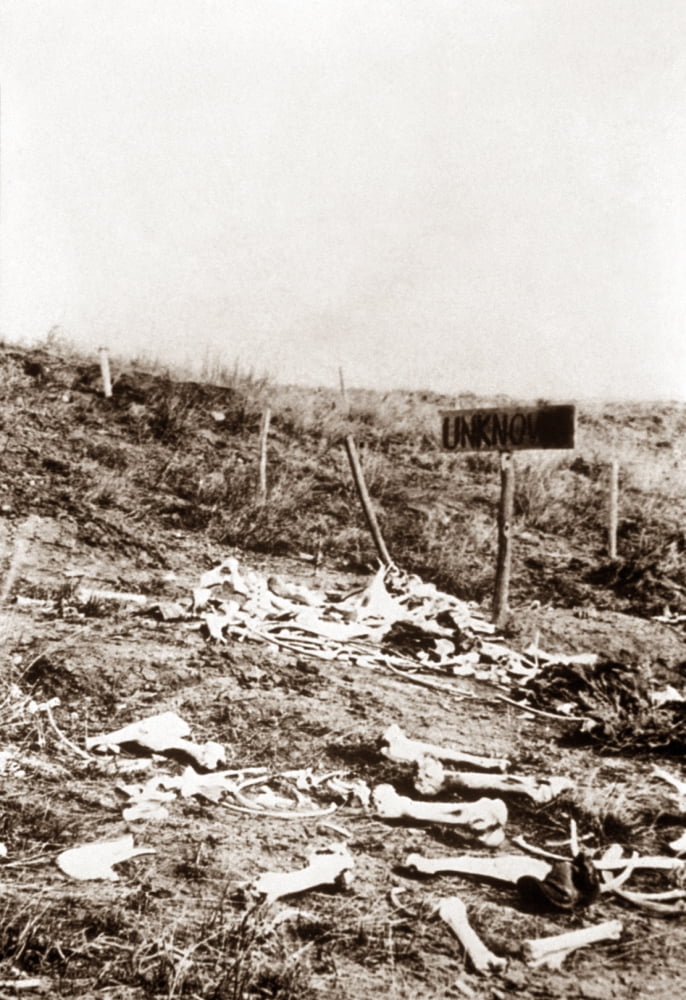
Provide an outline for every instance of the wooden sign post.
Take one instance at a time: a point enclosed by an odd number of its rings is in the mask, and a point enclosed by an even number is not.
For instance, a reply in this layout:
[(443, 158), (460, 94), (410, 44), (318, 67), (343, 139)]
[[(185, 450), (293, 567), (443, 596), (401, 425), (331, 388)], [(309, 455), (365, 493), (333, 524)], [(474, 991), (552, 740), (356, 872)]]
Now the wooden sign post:
[(544, 449), (568, 449), (574, 447), (576, 420), (575, 405), (495, 408), (442, 411), (442, 445), (445, 450), (457, 452), (499, 451), (501, 456), (501, 491), (498, 520), (498, 547), (493, 606), (494, 623), (501, 627), (507, 618), (509, 589), (515, 473), (513, 452), (517, 450)]

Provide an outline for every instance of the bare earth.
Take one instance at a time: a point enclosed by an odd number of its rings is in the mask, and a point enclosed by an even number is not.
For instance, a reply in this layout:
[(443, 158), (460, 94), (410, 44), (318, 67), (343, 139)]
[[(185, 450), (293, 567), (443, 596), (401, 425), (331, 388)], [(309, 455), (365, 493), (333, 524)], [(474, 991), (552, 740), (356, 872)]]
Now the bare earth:
[[(403, 866), (409, 852), (433, 856), (489, 852), (440, 827), (381, 820), (355, 800), (329, 793), (317, 805), (337, 807), (325, 820), (239, 813), (223, 800), (176, 798), (166, 819), (124, 822), (118, 784), (146, 780), (151, 773), (180, 774), (184, 765), (170, 759), (153, 761), (152, 770), (132, 777), (110, 757), (85, 754), (86, 738), (160, 712), (174, 711), (190, 724), (194, 742), (215, 741), (226, 748), (228, 769), (266, 768), (271, 775), (309, 767), (316, 776), (338, 770), (371, 786), (388, 781), (404, 794), (412, 794), (409, 767), (389, 762), (379, 751), (380, 734), (395, 722), (411, 737), (509, 760), (512, 773), (571, 776), (577, 790), (541, 807), (510, 800), (506, 841), (495, 853), (520, 853), (515, 836), (567, 856), (572, 818), (587, 850), (600, 852), (614, 841), (643, 855), (672, 855), (667, 844), (683, 833), (685, 820), (671, 797), (673, 789), (653, 776), (655, 764), (685, 778), (680, 758), (666, 754), (604, 753), (602, 747), (564, 744), (569, 722), (526, 712), (497, 698), (504, 690), (487, 681), (399, 673), (284, 651), (258, 641), (215, 643), (195, 621), (160, 621), (146, 611), (156, 600), (188, 606), (200, 574), (233, 553), (243, 567), (322, 591), (362, 587), (370, 576), (345, 569), (331, 555), (318, 567), (302, 559), (242, 553), (184, 529), (159, 528), (137, 552), (129, 544), (89, 544), (59, 509), (34, 513), (14, 508), (0, 522), (0, 563), (5, 590), (0, 620), (0, 735), (2, 915), (0, 930), (0, 997), (37, 995), (114, 1000), (148, 997), (245, 998), (467, 998), (676, 998), (685, 990), (686, 919), (656, 915), (609, 895), (572, 912), (527, 913), (515, 889), (459, 876), (418, 877)], [(595, 611), (520, 602), (507, 642), (520, 651), (538, 635), (541, 648), (559, 653), (591, 652), (627, 663), (651, 663), (657, 683), (685, 687), (686, 641), (676, 627), (610, 610)], [(262, 906), (248, 888), (263, 872), (303, 868), (312, 852), (344, 840), (355, 862), (348, 887), (322, 888)], [(54, 862), (61, 850), (128, 834), (156, 851), (119, 866), (119, 881), (70, 881)], [(556, 971), (529, 968), (521, 955), (522, 941), (617, 918), (624, 924), (620, 940), (580, 949)], [(433, 912), (441, 897), (461, 896), (473, 926), (494, 953), (507, 959), (506, 970), (479, 975), (466, 962), (460, 944)], [(75, 585), (146, 595), (147, 605), (108, 600), (79, 603)], [(685, 882), (683, 871), (633, 876), (628, 887), (656, 892)], [(56, 697), (52, 727), (46, 711), (28, 708), (29, 697), (40, 705)], [(438, 679), (454, 693), (421, 685)]]

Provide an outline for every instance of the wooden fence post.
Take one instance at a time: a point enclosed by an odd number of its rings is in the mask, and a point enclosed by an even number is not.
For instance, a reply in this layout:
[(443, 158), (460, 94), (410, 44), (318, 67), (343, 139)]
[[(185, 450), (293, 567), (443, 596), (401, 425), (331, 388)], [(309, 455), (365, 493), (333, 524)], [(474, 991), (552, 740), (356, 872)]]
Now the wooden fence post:
[(259, 456), (259, 497), (262, 502), (266, 499), (267, 491), (267, 442), (271, 415), (270, 406), (265, 406), (262, 416), (260, 431)]
[(493, 620), (498, 627), (502, 627), (507, 619), (511, 560), (511, 542), (515, 472), (512, 452), (502, 452), (501, 457), (501, 490), (498, 520), (498, 546), (494, 595)]
[(105, 398), (111, 398), (112, 394), (112, 388), (108, 353), (107, 348), (99, 348), (99, 354), (103, 389)]
[(617, 560), (618, 505), (619, 464), (617, 459), (613, 459), (610, 464), (609, 469), (609, 490), (608, 513), (608, 555), (611, 560)]
[(345, 381), (343, 367), (339, 366), (338, 370), (339, 378), (339, 386), (344, 408), (346, 412), (349, 411), (349, 401)]

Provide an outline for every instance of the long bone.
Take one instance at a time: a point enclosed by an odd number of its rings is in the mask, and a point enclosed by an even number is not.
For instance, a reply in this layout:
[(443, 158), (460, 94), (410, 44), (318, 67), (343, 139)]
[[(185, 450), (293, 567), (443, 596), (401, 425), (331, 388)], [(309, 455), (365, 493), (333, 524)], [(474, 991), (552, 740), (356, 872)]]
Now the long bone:
[(350, 878), (350, 874), (355, 862), (344, 844), (333, 844), (329, 848), (313, 853), (306, 868), (290, 872), (266, 872), (257, 879), (253, 886), (254, 890), (266, 896), (266, 901), (270, 903), (283, 896), (299, 893), (321, 885), (342, 882), (346, 885)]
[(551, 969), (560, 969), (563, 962), (568, 955), (579, 948), (605, 940), (619, 940), (623, 929), (622, 921), (616, 920), (610, 920), (599, 924), (573, 931), (539, 939), (526, 939), (522, 945), (522, 951), (527, 964), (532, 967), (544, 966)]
[(388, 783), (375, 787), (372, 797), (375, 814), (384, 819), (409, 819), (427, 823), (443, 824), (458, 828), (464, 833), (475, 838), (487, 847), (497, 847), (503, 842), (505, 834), (503, 829), (508, 817), (506, 804), (500, 799), (482, 798), (472, 803), (450, 803), (417, 801), (400, 795)]
[(506, 960), (492, 953), (469, 924), (465, 905), (459, 897), (453, 896), (442, 900), (437, 909), (438, 915), (450, 928), (460, 942), (474, 969), (478, 972), (483, 973), (502, 970), (506, 967)]
[(190, 726), (175, 713), (171, 711), (158, 714), (133, 723), (115, 731), (87, 738), (85, 747), (89, 750), (117, 748), (129, 745), (140, 747), (146, 752), (172, 756), (177, 752), (189, 758), (200, 768), (213, 772), (220, 762), (224, 762), (226, 754), (225, 748), (216, 742), (210, 741), (202, 745), (195, 744), (185, 738), (190, 732)]
[(508, 884), (514, 884), (523, 876), (532, 876), (542, 880), (550, 873), (551, 865), (541, 859), (531, 858), (524, 855), (501, 855), (493, 857), (471, 856), (467, 855), (430, 859), (417, 853), (410, 853), (406, 859), (405, 866), (422, 874), (432, 875), (442, 873), (449, 873), (474, 876)]
[(526, 776), (498, 775), (470, 772), (458, 772), (446, 770), (440, 761), (428, 754), (422, 754), (415, 763), (414, 786), (421, 795), (434, 795), (447, 791), (486, 791), (504, 795), (523, 795), (540, 805), (548, 804), (562, 793), (574, 787), (574, 782), (564, 777), (554, 777), (542, 780)]
[(421, 755), (428, 754), (437, 759), (468, 766), (483, 771), (497, 771), (504, 772), (508, 766), (508, 760), (483, 757), (461, 751), (445, 748), (432, 744), (408, 738), (400, 727), (396, 724), (391, 724), (382, 735), (383, 745), (381, 751), (387, 758), (395, 762), (408, 763), (414, 763)]

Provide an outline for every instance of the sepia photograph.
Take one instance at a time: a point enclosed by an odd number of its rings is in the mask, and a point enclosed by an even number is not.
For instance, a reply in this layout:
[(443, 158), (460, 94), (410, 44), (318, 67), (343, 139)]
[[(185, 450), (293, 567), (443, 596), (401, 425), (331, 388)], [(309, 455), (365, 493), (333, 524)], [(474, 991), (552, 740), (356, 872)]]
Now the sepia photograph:
[(428, 1000), (676, 1000), (686, 986), (686, 3), (668, 0), (0, 0), (0, 999), (135, 1000)]

